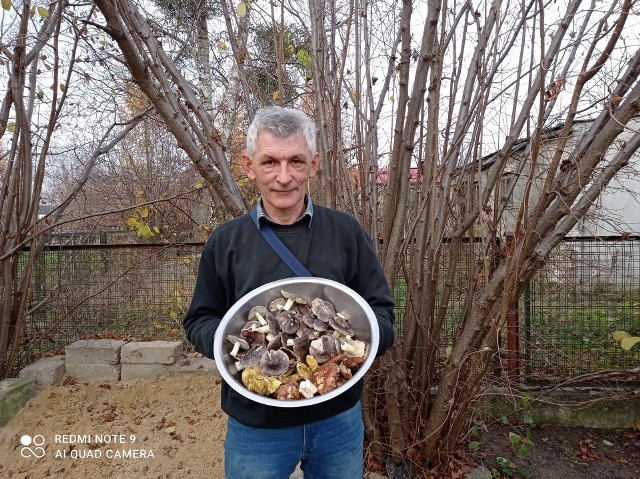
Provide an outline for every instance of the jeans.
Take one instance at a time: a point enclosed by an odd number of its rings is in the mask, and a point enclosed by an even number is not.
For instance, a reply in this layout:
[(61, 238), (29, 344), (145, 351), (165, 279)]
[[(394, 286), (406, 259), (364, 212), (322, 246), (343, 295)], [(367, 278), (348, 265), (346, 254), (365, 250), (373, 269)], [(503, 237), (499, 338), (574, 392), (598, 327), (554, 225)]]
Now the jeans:
[(363, 446), (364, 432), (360, 401), (354, 407), (335, 416), (312, 423), (299, 426), (271, 429), (248, 427), (231, 418), (228, 419), (228, 429), (225, 441), (225, 479), (288, 479), (300, 461), (305, 479), (363, 479)]

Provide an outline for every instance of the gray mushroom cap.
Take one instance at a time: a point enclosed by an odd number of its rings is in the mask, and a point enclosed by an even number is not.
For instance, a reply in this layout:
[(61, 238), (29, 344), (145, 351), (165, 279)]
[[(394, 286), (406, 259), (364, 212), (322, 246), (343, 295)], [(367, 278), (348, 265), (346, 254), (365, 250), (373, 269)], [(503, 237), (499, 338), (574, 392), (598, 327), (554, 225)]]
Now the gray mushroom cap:
[(242, 353), (238, 356), (238, 360), (235, 365), (238, 370), (242, 370), (246, 368), (252, 367), (259, 363), (262, 357), (266, 350), (262, 344), (258, 344), (256, 345), (252, 345), (247, 351)]
[(324, 363), (334, 356), (341, 353), (340, 343), (330, 336), (325, 335), (312, 341), (309, 346), (309, 353), (320, 363)]
[(267, 324), (265, 317), (268, 311), (266, 307), (261, 305), (259, 305), (250, 309), (247, 320), (249, 321), (253, 320), (257, 320), (261, 325)]
[(276, 334), (272, 340), (268, 342), (267, 347), (266, 345), (267, 350), (275, 350), (279, 349), (283, 346), (282, 339), (280, 334)]
[(269, 305), (268, 309), (272, 312), (278, 311), (282, 309), (286, 303), (286, 299), (281, 297), (279, 297), (272, 301)]
[(309, 352), (310, 339), (305, 336), (293, 338), (293, 351), (298, 357), (302, 358), (306, 356)]
[(240, 349), (249, 349), (250, 345), (245, 339), (239, 336), (235, 335), (228, 335), (226, 339), (234, 345), (230, 353), (231, 357), (237, 358)]
[(259, 363), (262, 374), (273, 376), (278, 376), (285, 373), (289, 368), (289, 357), (286, 352), (279, 350), (272, 350), (270, 351), (266, 351), (262, 356)]
[(336, 331), (345, 336), (352, 336), (356, 333), (353, 329), (343, 317), (337, 315), (329, 320), (329, 325)]
[(332, 304), (327, 301), (323, 300), (319, 298), (315, 298), (311, 303), (311, 307), (313, 312), (317, 317), (323, 321), (327, 322), (336, 315), (335, 309)]
[(281, 330), (287, 334), (294, 334), (298, 330), (300, 325), (300, 321), (293, 315), (288, 312), (283, 310), (277, 313), (276, 317)]
[(265, 319), (269, 328), (271, 334), (275, 336), (279, 334), (280, 332), (280, 327), (278, 323), (277, 319), (273, 313), (268, 311), (265, 316)]
[(282, 296), (287, 300), (283, 308), (288, 311), (295, 304), (307, 304), (309, 300), (296, 294), (287, 292), (288, 291), (281, 290)]

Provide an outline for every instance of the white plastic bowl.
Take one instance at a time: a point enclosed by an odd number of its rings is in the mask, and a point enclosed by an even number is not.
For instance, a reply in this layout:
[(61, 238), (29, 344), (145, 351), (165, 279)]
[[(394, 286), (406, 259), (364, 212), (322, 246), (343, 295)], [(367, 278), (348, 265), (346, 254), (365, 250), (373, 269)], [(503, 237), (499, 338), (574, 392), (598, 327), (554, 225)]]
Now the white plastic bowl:
[[(246, 294), (231, 307), (221, 321), (214, 338), (214, 356), (218, 370), (227, 384), (243, 396), (256, 402), (277, 407), (302, 407), (320, 403), (340, 395), (361, 379), (374, 361), (379, 342), (379, 328), (374, 312), (366, 301), (355, 291), (335, 281), (312, 277), (299, 277), (280, 280), (268, 283)], [(336, 311), (346, 316), (350, 325), (355, 331), (354, 338), (366, 342), (368, 346), (364, 362), (353, 376), (341, 386), (325, 394), (296, 400), (280, 400), (259, 395), (248, 390), (242, 383), (240, 376), (234, 365), (235, 359), (229, 355), (232, 348), (231, 343), (226, 339), (229, 334), (238, 335), (242, 326), (245, 322), (251, 308), (259, 305), (266, 306), (275, 299), (282, 296), (282, 290), (310, 299), (320, 298), (330, 302), (334, 306)]]

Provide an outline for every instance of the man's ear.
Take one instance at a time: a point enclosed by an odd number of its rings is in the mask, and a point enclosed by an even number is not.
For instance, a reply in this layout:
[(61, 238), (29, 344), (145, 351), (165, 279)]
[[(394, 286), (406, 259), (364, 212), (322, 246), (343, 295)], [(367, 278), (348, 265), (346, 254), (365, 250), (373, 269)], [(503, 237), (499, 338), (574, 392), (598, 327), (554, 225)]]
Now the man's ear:
[(311, 171), (309, 176), (313, 178), (316, 174), (319, 166), (320, 157), (318, 152), (316, 152), (311, 161)]
[(245, 171), (247, 175), (250, 180), (255, 180), (255, 174), (253, 170), (253, 167), (251, 159), (247, 154), (245, 151), (242, 155), (242, 164)]

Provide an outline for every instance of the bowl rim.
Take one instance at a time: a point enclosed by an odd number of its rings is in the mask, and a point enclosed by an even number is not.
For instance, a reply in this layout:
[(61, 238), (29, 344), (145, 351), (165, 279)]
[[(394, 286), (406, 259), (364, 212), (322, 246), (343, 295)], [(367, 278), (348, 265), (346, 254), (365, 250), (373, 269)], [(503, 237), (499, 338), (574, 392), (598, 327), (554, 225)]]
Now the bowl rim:
[[(255, 402), (271, 406), (288, 408), (309, 406), (325, 402), (340, 395), (354, 385), (363, 377), (374, 361), (379, 344), (379, 327), (376, 316), (371, 307), (356, 291), (341, 283), (330, 279), (314, 277), (295, 277), (272, 281), (252, 290), (241, 297), (225, 314), (217, 328), (214, 337), (214, 358), (219, 372), (226, 383), (242, 396)], [(222, 355), (223, 345), (226, 326), (234, 317), (239, 310), (252, 298), (266, 291), (286, 286), (294, 283), (298, 284), (313, 283), (332, 287), (342, 291), (352, 297), (364, 311), (369, 321), (371, 333), (368, 352), (364, 362), (353, 376), (344, 384), (330, 392), (322, 395), (318, 395), (308, 399), (282, 400), (262, 396), (250, 391), (228, 371), (227, 365)]]

